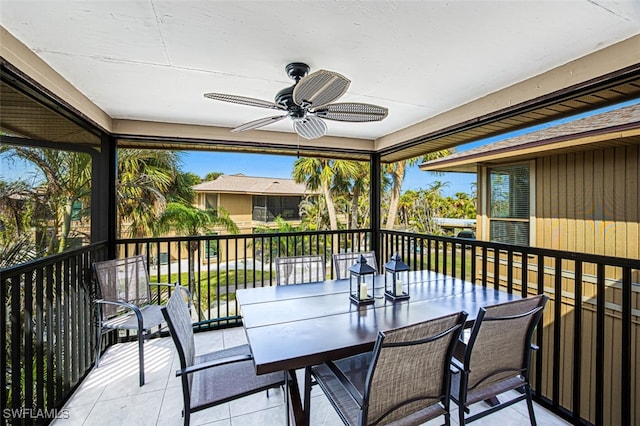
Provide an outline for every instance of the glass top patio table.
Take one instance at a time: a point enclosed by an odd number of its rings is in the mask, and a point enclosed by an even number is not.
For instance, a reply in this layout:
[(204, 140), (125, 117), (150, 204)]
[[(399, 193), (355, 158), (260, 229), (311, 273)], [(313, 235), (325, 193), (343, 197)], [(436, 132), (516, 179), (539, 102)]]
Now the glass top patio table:
[[(384, 297), (384, 275), (376, 275), (373, 294), (376, 302), (366, 305), (356, 305), (349, 300), (349, 280), (330, 280), (314, 283), (237, 290), (236, 297), (239, 303), (248, 342), (252, 352), (257, 374), (286, 370), (295, 370), (372, 350), (379, 331), (405, 326), (461, 311), (468, 312), (468, 325), (472, 324), (480, 307), (509, 301), (520, 297), (505, 292), (488, 288), (432, 271), (411, 271), (409, 276), (410, 300), (391, 301)], [(292, 392), (294, 411), (299, 393), (295, 382), (296, 391)], [(295, 418), (304, 424), (304, 416)]]

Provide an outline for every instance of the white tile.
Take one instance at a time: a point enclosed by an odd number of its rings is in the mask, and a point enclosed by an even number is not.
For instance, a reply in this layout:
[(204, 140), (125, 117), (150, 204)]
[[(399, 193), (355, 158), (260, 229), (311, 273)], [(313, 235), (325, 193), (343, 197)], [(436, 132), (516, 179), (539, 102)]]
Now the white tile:
[(278, 425), (286, 425), (286, 418), (285, 409), (283, 405), (271, 408), (236, 417), (231, 417), (231, 426), (255, 426)]
[(86, 424), (94, 426), (122, 424), (142, 426), (151, 425), (156, 425), (160, 412), (164, 390), (157, 391), (96, 403), (93, 409), (86, 420)]
[[(183, 397), (181, 387), (174, 388), (167, 388), (162, 400), (162, 406), (157, 424), (168, 426), (182, 424), (183, 420), (182, 414), (183, 408)], [(191, 414), (191, 425), (203, 424), (220, 420), (228, 420), (230, 417), (229, 403), (226, 403)]]
[(256, 394), (241, 398), (230, 402), (231, 417), (234, 417), (279, 406), (284, 408), (284, 394), (281, 388), (269, 389), (269, 394), (268, 398), (266, 391), (256, 393)]
[[(182, 391), (180, 379), (175, 377), (175, 370), (179, 368), (178, 358), (171, 338), (150, 340), (145, 343), (146, 365), (146, 383), (142, 388), (138, 384), (138, 368), (137, 347), (136, 342), (116, 345), (107, 351), (99, 368), (92, 370), (64, 408), (69, 410), (69, 418), (55, 420), (54, 425), (98, 425), (129, 424), (138, 426), (153, 425), (179, 425), (183, 423), (182, 412)], [(192, 425), (226, 426), (285, 425), (286, 421), (283, 391), (275, 389), (270, 391), (270, 397), (266, 398), (266, 392), (260, 392), (252, 396), (201, 411), (192, 415)], [(217, 350), (246, 343), (243, 328), (235, 328), (196, 334), (196, 347), (206, 351)], [(342, 424), (337, 414), (317, 385), (312, 390), (311, 424), (315, 426), (338, 426)], [(485, 417), (473, 424), (479, 425), (529, 425), (528, 411), (524, 401)], [(545, 426), (568, 424), (541, 407), (534, 404), (538, 425)], [(452, 403), (451, 424), (458, 425), (457, 406)], [(297, 372), (300, 387), (304, 382), (303, 369)], [(442, 417), (426, 424), (430, 426), (442, 423)], [(484, 406), (472, 407), (472, 412), (476, 412)]]
[[(61, 414), (60, 418), (55, 420), (50, 424), (57, 426), (79, 426), (84, 424), (87, 418), (94, 407), (94, 404), (88, 404), (86, 405), (77, 405), (73, 407), (65, 407), (66, 412)], [(64, 418), (67, 414), (68, 418)]]
[(199, 354), (211, 352), (224, 349), (224, 344), (223, 333), (220, 331), (210, 331), (208, 332), (202, 332), (194, 334), (194, 338), (196, 353)]
[(245, 332), (243, 327), (236, 327), (223, 330), (224, 347), (228, 348), (242, 345), (247, 344), (247, 340)]
[(310, 422), (312, 425), (325, 426), (339, 426), (343, 424), (334, 408), (326, 397), (323, 394), (318, 396), (312, 397), (311, 401)]
[[(221, 405), (213, 407), (191, 414), (191, 425), (198, 425), (209, 424), (213, 422), (229, 422), (230, 417), (228, 404), (221, 404)], [(230, 424), (228, 423), (222, 423), (225, 424)]]
[(97, 402), (107, 386), (95, 380), (92, 380), (92, 377), (88, 377), (76, 390), (65, 406), (67, 408), (71, 408), (88, 405), (92, 406)]

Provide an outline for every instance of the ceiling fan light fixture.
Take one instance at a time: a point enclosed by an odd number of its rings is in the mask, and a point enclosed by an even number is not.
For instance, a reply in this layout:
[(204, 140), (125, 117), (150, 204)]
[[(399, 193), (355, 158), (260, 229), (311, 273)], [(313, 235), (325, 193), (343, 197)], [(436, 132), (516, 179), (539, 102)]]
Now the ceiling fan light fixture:
[(308, 116), (303, 118), (297, 119), (293, 121), (294, 130), (302, 137), (306, 139), (314, 139), (319, 138), (325, 135), (327, 129), (326, 125), (323, 120), (313, 116)]

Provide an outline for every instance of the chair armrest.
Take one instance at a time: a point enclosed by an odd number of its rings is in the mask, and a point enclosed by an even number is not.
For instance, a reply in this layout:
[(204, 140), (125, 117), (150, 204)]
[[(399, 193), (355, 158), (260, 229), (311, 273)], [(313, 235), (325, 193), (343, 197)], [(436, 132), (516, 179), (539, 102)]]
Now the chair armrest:
[(123, 300), (117, 300), (97, 299), (93, 302), (103, 304), (109, 304), (123, 306), (130, 309), (139, 311), (139, 308), (135, 305), (130, 303)]
[(138, 319), (139, 324), (142, 324), (143, 319), (142, 314), (138, 306), (124, 301), (117, 301), (102, 299), (96, 299), (94, 303), (105, 304), (110, 304), (115, 305), (122, 306), (133, 311)]
[(231, 357), (223, 358), (202, 363), (195, 365), (182, 369), (176, 371), (176, 377), (190, 374), (206, 369), (214, 367), (219, 366), (252, 360), (253, 358), (251, 354), (244, 354)]

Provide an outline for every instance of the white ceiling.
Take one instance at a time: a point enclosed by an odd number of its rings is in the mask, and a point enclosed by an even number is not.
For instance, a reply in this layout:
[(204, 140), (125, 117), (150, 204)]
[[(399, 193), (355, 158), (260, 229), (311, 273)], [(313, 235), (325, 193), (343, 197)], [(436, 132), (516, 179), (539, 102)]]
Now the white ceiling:
[[(374, 139), (406, 127), (640, 33), (640, 1), (565, 0), (375, 1), (181, 1), (177, 0), (63, 1), (0, 0), (0, 23), (113, 118), (235, 127), (245, 122), (277, 114), (273, 111), (204, 99), (204, 92), (219, 92), (272, 100), (276, 92), (292, 83), (283, 69), (288, 62), (307, 62), (313, 71), (321, 68), (338, 72), (353, 80), (348, 91), (339, 101), (365, 102), (386, 106), (390, 113), (384, 121), (375, 123), (351, 123), (327, 122), (329, 135)], [(292, 132), (289, 119), (264, 129)]]

